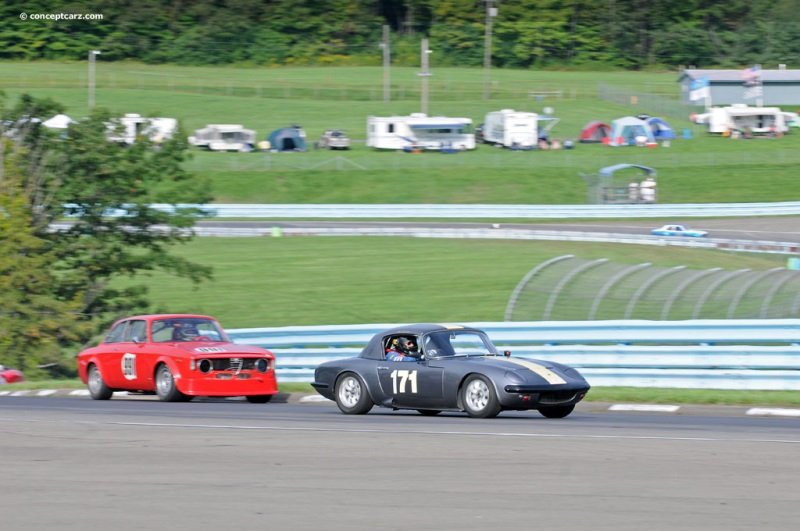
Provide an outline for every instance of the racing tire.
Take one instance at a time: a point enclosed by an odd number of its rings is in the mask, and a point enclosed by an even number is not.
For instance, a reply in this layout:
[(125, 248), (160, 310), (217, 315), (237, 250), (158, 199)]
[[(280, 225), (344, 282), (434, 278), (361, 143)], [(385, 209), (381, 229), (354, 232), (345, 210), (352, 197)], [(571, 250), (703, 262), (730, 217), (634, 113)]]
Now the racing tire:
[(168, 402), (179, 402), (192, 400), (191, 398), (179, 391), (175, 383), (174, 377), (171, 371), (167, 365), (162, 363), (156, 368), (155, 377), (155, 387), (157, 396), (161, 401)]
[(335, 400), (337, 405), (342, 412), (346, 414), (365, 414), (371, 410), (374, 404), (370, 398), (363, 380), (357, 375), (353, 373), (345, 373), (337, 379), (335, 387)]
[(420, 409), (416, 411), (423, 416), (433, 416), (437, 415), (441, 413), (441, 410)]
[(270, 402), (274, 395), (251, 395), (245, 397), (247, 402), (257, 404), (264, 404)]
[(576, 405), (571, 405), (567, 406), (557, 406), (543, 407), (539, 408), (540, 414), (547, 418), (563, 418), (569, 415), (574, 409)]
[(471, 375), (465, 382), (461, 389), (461, 400), (463, 408), (470, 417), (477, 418), (493, 418), (497, 416), (501, 409), (500, 404), (493, 386), (486, 376), (478, 375)]
[(91, 398), (95, 400), (107, 400), (111, 398), (113, 394), (113, 390), (105, 383), (99, 369), (96, 365), (92, 364), (89, 367), (87, 375), (87, 385)]

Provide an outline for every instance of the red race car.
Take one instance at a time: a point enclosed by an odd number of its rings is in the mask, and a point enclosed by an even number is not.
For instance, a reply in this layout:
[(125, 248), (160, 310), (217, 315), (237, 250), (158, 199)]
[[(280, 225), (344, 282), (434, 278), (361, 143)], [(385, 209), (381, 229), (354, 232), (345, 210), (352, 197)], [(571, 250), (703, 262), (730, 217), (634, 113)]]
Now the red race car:
[(14, 383), (21, 382), (25, 381), (23, 374), (21, 371), (7, 367), (3, 365), (0, 365), (0, 384), (7, 383)]
[(100, 344), (82, 351), (77, 356), (78, 370), (82, 381), (87, 384), (91, 397), (96, 400), (108, 400), (115, 391), (136, 391), (155, 394), (163, 401), (187, 401), (196, 396), (211, 396), (220, 397), (243, 396), (251, 403), (267, 403), (278, 392), (275, 370), (275, 356), (269, 351), (259, 347), (236, 344), (229, 339), (218, 322), (211, 317), (199, 315), (176, 314), (134, 316), (116, 322)]

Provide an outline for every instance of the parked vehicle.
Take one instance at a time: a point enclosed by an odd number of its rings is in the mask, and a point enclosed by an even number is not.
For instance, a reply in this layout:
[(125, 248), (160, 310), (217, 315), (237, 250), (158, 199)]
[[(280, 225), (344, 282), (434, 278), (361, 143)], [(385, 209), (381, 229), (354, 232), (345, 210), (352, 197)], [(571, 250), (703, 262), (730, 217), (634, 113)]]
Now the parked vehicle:
[(366, 146), (381, 149), (421, 151), (428, 150), (439, 150), (443, 147), (450, 147), (461, 151), (475, 149), (475, 136), (473, 132), (472, 120), (468, 118), (456, 118), (437, 116), (430, 117), (423, 113), (414, 113), (408, 116), (368, 117)]
[(143, 117), (139, 114), (129, 113), (123, 117), (115, 120), (107, 125), (108, 130), (107, 137), (109, 141), (130, 145), (135, 144), (139, 138), (146, 138), (157, 143), (171, 139), (177, 130), (178, 124), (177, 120), (173, 118), (169, 118), (157, 117), (153, 118)]
[(694, 122), (698, 124), (704, 124), (708, 126), (708, 132), (714, 134), (730, 134), (734, 132), (757, 135), (785, 134), (790, 132), (789, 124), (798, 119), (798, 113), (781, 110), (777, 107), (751, 107), (745, 104), (734, 104), (730, 106), (709, 108), (705, 113), (694, 115)]
[(482, 130), (483, 142), (501, 147), (518, 150), (528, 150), (535, 149), (540, 139), (546, 139), (550, 130), (560, 120), (552, 117), (540, 115), (536, 113), (516, 111), (512, 109), (505, 109), (498, 111), (490, 112), (486, 114)]
[(347, 136), (344, 131), (337, 129), (330, 129), (325, 131), (321, 137), (317, 142), (315, 147), (319, 149), (340, 150), (348, 150), (350, 147), (350, 140)]
[(483, 142), (501, 147), (529, 150), (535, 148), (538, 142), (538, 114), (529, 112), (518, 112), (511, 109), (505, 109), (500, 111), (491, 112), (486, 114), (483, 130)]
[(246, 152), (252, 150), (256, 142), (256, 131), (244, 128), (241, 124), (210, 124), (203, 128), (194, 131), (194, 135), (188, 138), (189, 144), (198, 147), (202, 147), (212, 151), (227, 151)]

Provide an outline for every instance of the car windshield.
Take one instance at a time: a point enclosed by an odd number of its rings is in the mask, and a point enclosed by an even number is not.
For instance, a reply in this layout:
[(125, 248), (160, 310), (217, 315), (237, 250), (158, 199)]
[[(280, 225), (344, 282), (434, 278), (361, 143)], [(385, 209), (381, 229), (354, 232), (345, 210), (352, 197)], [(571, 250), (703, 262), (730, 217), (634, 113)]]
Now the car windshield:
[(497, 350), (485, 334), (474, 331), (441, 331), (426, 335), (423, 341), (424, 351), (427, 356), (434, 357), (463, 356), (478, 356), (497, 355)]
[(182, 317), (183, 318), (168, 318), (155, 320), (152, 324), (152, 342), (196, 341), (200, 340), (223, 341), (230, 341), (218, 324), (214, 321), (209, 319)]

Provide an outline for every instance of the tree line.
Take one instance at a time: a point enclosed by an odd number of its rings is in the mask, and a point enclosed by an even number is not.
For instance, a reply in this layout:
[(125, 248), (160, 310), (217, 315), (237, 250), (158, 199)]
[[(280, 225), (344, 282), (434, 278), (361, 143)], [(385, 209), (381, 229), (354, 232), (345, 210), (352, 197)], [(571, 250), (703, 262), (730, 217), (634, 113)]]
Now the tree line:
[[(136, 0), (50, 0), (0, 5), (0, 59), (25, 60), (85, 60), (90, 50), (102, 50), (102, 61), (134, 60), (152, 64), (210, 65), (241, 64), (278, 66), (301, 65), (375, 65), (383, 62), (383, 27), (389, 26), (392, 64), (403, 66), (419, 65), (420, 38), (428, 38), (441, 66), (483, 66), (488, 6), (498, 9), (491, 21), (491, 62), (493, 67), (520, 68), (630, 69), (667, 68), (692, 65), (700, 67), (738, 67), (757, 63), (768, 65), (797, 63), (800, 58), (800, 14), (796, 0), (488, 0), (347, 0), (321, 2), (317, 0)], [(101, 14), (103, 20), (24, 20), (19, 14), (58, 13)]]

